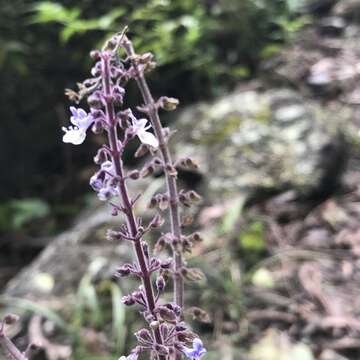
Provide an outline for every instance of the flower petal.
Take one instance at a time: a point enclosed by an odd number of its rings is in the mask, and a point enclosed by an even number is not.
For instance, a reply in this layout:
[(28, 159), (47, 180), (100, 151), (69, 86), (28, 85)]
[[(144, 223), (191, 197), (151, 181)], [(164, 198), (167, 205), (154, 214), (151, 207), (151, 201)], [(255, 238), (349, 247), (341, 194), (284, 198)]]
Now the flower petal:
[(149, 145), (155, 148), (159, 147), (159, 143), (156, 137), (152, 133), (145, 131), (139, 131), (138, 130), (137, 135), (142, 143), (145, 144)]
[(193, 348), (198, 352), (200, 352), (203, 348), (203, 344), (201, 340), (202, 339), (196, 338), (193, 341)]
[(62, 139), (64, 143), (70, 143), (74, 145), (79, 145), (83, 143), (86, 137), (86, 132), (80, 129), (68, 128), (70, 129), (63, 128), (63, 129), (65, 132)]

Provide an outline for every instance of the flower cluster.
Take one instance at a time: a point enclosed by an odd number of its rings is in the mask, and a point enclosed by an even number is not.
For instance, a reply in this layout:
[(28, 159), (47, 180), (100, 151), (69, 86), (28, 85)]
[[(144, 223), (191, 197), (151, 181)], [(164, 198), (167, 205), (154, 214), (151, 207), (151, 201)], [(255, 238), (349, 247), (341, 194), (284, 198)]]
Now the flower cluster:
[[(97, 61), (91, 71), (92, 77), (83, 82), (77, 98), (86, 97), (90, 108), (89, 113), (80, 108), (71, 107), (70, 128), (64, 128), (63, 141), (78, 145), (85, 140), (87, 130), (91, 127), (94, 133), (105, 131), (108, 141), (97, 152), (94, 161), (100, 168), (90, 179), (90, 185), (97, 194), (100, 200), (109, 202), (113, 214), (123, 213), (127, 221), (117, 229), (107, 231), (107, 239), (128, 241), (133, 244), (137, 261), (120, 266), (114, 275), (118, 278), (132, 275), (140, 278), (142, 283), (139, 288), (123, 298), (123, 303), (128, 306), (137, 305), (148, 324), (148, 328), (141, 329), (135, 335), (139, 344), (127, 357), (123, 356), (120, 360), (136, 360), (142, 352), (149, 351), (160, 359), (181, 359), (183, 355), (191, 359), (200, 359), (206, 352), (199, 337), (189, 330), (183, 319), (183, 279), (196, 280), (202, 278), (202, 273), (197, 269), (188, 269), (182, 261), (183, 252), (190, 251), (194, 243), (200, 240), (200, 236), (196, 233), (185, 236), (181, 233), (180, 206), (187, 207), (199, 200), (199, 195), (194, 191), (177, 190), (176, 179), (177, 173), (176, 166), (196, 165), (189, 159), (181, 159), (177, 162), (172, 161), (167, 144), (171, 134), (167, 128), (163, 128), (158, 115), (159, 108), (169, 111), (176, 108), (178, 100), (162, 96), (156, 103), (152, 98), (143, 75), (154, 67), (151, 54), (136, 55), (129, 40), (123, 35), (116, 35), (106, 45), (102, 51), (94, 51), (91, 55)], [(152, 173), (156, 170), (164, 172), (167, 180), (167, 192), (157, 194), (151, 199), (150, 208), (158, 208), (158, 213), (147, 226), (135, 215), (133, 206), (136, 200), (131, 198), (127, 190), (128, 180), (136, 180)], [(170, 233), (163, 233), (158, 240), (155, 248), (158, 252), (168, 245), (173, 254), (173, 259), (161, 260), (151, 254), (151, 250), (143, 235), (164, 224), (163, 214), (169, 208), (171, 228)], [(154, 157), (140, 169), (126, 172), (123, 165), (122, 158), (125, 147), (136, 138), (140, 143), (135, 156), (141, 156), (149, 152)], [(136, 108), (146, 116), (137, 118), (131, 109), (122, 108), (126, 84), (130, 79), (135, 79), (143, 96), (144, 104)], [(172, 277), (174, 284), (174, 302), (161, 302), (161, 294)], [(119, 57), (121, 48), (125, 53), (125, 58)]]
[[(190, 158), (173, 161), (167, 145), (172, 133), (162, 126), (158, 113), (159, 109), (170, 111), (176, 108), (178, 102), (175, 98), (162, 97), (155, 102), (152, 97), (145, 79), (145, 73), (153, 69), (152, 55), (148, 53), (141, 55), (135, 54), (132, 44), (124, 34), (118, 34), (109, 40), (101, 51), (92, 51), (91, 56), (96, 62), (91, 71), (92, 77), (79, 84), (79, 92), (67, 91), (70, 98), (78, 102), (86, 98), (89, 106), (89, 111), (71, 106), (70, 127), (63, 127), (63, 142), (79, 146), (85, 141), (89, 128), (94, 134), (105, 133), (108, 141), (98, 149), (94, 159), (98, 169), (89, 181), (91, 188), (96, 192), (99, 199), (109, 203), (114, 216), (122, 214), (125, 221), (116, 229), (107, 230), (107, 238), (113, 241), (126, 241), (132, 244), (136, 261), (119, 266), (114, 277), (136, 276), (141, 282), (140, 286), (121, 300), (126, 306), (137, 306), (147, 325), (135, 333), (138, 343), (128, 356), (123, 356), (118, 360), (136, 360), (144, 352), (150, 353), (152, 359), (165, 360), (173, 359), (179, 360), (185, 357), (195, 360), (200, 359), (206, 352), (202, 342), (196, 334), (190, 330), (184, 320), (184, 279), (194, 281), (203, 278), (202, 272), (198, 269), (188, 268), (183, 260), (183, 254), (190, 251), (196, 242), (202, 240), (198, 233), (186, 235), (182, 234), (182, 228), (191, 222), (180, 222), (180, 208), (189, 206), (199, 200), (199, 195), (193, 190), (177, 190), (177, 167), (188, 167), (193, 168), (197, 166)], [(151, 221), (147, 224), (135, 214), (134, 205), (138, 197), (132, 198), (128, 190), (129, 182), (153, 174), (154, 170), (165, 174), (167, 187), (166, 192), (157, 194), (151, 199), (149, 207), (158, 211)], [(134, 157), (139, 157), (148, 153), (153, 157), (139, 169), (129, 171), (124, 168), (122, 157), (125, 149), (131, 141), (139, 141), (139, 146)], [(136, 109), (146, 115), (137, 117), (131, 109), (123, 107), (126, 83), (133, 78), (136, 82), (142, 95), (144, 103)], [(168, 247), (172, 257), (165, 260), (156, 257), (143, 235), (163, 226), (165, 213), (169, 214), (170, 232), (160, 234), (155, 246), (155, 252)], [(12, 353), (11, 360), (29, 360), (3, 335), (3, 324), (0, 324), (0, 345)], [(173, 283), (173, 302), (162, 301), (162, 295), (171, 279)], [(204, 314), (203, 310), (199, 309), (197, 313)]]

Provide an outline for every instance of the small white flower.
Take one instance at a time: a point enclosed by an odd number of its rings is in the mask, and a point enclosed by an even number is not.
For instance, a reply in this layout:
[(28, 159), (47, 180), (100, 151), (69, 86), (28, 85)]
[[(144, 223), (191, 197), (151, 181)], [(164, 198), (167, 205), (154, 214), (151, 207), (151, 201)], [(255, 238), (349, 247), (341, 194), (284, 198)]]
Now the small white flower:
[(154, 135), (153, 133), (146, 131), (151, 127), (150, 123), (147, 127), (148, 120), (143, 118), (141, 119), (137, 119), (132, 115), (131, 117), (133, 130), (143, 144), (149, 145), (155, 148), (159, 147), (159, 143), (157, 139)]
[(81, 109), (82, 108), (77, 109), (74, 107), (70, 107), (70, 111), (73, 113), (70, 119), (71, 123), (75, 126), (63, 127), (62, 126), (62, 130), (66, 133), (63, 136), (63, 143), (71, 143), (75, 145), (78, 145), (83, 143), (86, 137), (86, 132), (94, 120), (91, 114), (87, 114), (85, 110)]
[(138, 358), (138, 354), (136, 353), (131, 353), (130, 355), (126, 356), (122, 356), (117, 360), (137, 360)]

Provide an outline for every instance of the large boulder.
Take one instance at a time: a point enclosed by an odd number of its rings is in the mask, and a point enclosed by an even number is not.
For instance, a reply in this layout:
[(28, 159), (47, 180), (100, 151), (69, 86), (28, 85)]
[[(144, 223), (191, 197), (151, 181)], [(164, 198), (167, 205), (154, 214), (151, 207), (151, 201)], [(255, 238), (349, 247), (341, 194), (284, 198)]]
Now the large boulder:
[(178, 138), (173, 141), (176, 153), (182, 156), (192, 156), (200, 162), (200, 167), (212, 194), (218, 196), (237, 192), (253, 193), (258, 191), (273, 192), (286, 189), (293, 189), (300, 195), (306, 196), (332, 188), (340, 178), (345, 161), (346, 149), (344, 138), (337, 122), (319, 106), (303, 98), (297, 93), (289, 89), (271, 89), (263, 92), (259, 90), (239, 91), (224, 97), (211, 103), (202, 103), (185, 110), (178, 118), (177, 123), (180, 129)]

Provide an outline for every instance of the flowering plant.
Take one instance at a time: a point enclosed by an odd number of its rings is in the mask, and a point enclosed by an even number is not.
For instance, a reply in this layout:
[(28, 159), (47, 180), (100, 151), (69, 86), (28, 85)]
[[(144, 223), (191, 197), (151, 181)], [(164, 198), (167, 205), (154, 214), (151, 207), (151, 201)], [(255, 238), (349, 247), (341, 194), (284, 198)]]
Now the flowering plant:
[[(201, 197), (194, 191), (177, 191), (177, 167), (196, 167), (195, 163), (189, 158), (173, 161), (167, 144), (172, 132), (162, 126), (159, 116), (159, 108), (168, 111), (175, 109), (179, 101), (165, 96), (154, 102), (144, 75), (155, 67), (150, 52), (139, 56), (135, 52), (131, 42), (124, 33), (114, 36), (107, 42), (102, 50), (91, 52), (91, 57), (97, 62), (91, 71), (92, 77), (79, 84), (79, 91), (66, 90), (68, 97), (77, 103), (86, 98), (90, 108), (89, 113), (81, 108), (71, 107), (70, 127), (63, 127), (63, 142), (78, 145), (84, 143), (89, 127), (96, 134), (104, 131), (107, 136), (107, 144), (102, 145), (93, 160), (100, 168), (90, 179), (90, 185), (97, 194), (99, 199), (109, 203), (113, 215), (123, 215), (124, 223), (117, 229), (108, 230), (107, 237), (112, 240), (123, 240), (132, 244), (136, 258), (134, 263), (124, 264), (118, 268), (115, 275), (120, 278), (131, 274), (141, 279), (141, 285), (133, 292), (122, 299), (123, 303), (129, 306), (138, 305), (148, 326), (134, 333), (139, 343), (128, 356), (122, 356), (120, 360), (136, 360), (143, 351), (150, 353), (152, 359), (156, 358), (160, 360), (180, 359), (184, 356), (191, 359), (200, 359), (206, 352), (201, 340), (188, 327), (184, 321), (184, 278), (195, 280), (201, 277), (201, 272), (197, 269), (188, 268), (183, 260), (183, 253), (191, 250), (193, 244), (201, 239), (198, 233), (183, 235), (180, 214), (180, 206), (189, 206)], [(151, 174), (156, 170), (162, 171), (165, 175), (167, 188), (165, 193), (156, 194), (151, 200), (150, 207), (157, 208), (158, 212), (147, 225), (135, 214), (134, 207), (137, 198), (131, 198), (128, 190), (129, 182)], [(171, 232), (161, 234), (154, 249), (161, 251), (167, 244), (172, 252), (172, 258), (165, 260), (155, 257), (144, 237), (149, 232), (162, 226), (165, 221), (163, 215), (168, 208)], [(127, 145), (137, 137), (141, 144), (134, 156), (139, 157), (149, 152), (153, 158), (138, 170), (127, 171), (124, 167), (122, 156)], [(137, 110), (145, 114), (146, 118), (137, 118), (131, 109), (122, 108), (125, 94), (125, 86), (132, 78), (136, 81), (144, 102)], [(4, 324), (0, 325), (0, 344), (4, 347), (9, 359), (16, 360), (26, 360), (30, 358), (26, 353), (21, 353), (4, 334)], [(161, 302), (161, 295), (171, 278), (173, 282), (174, 296), (173, 302)], [(9, 323), (10, 317), (5, 319), (4, 323)]]

